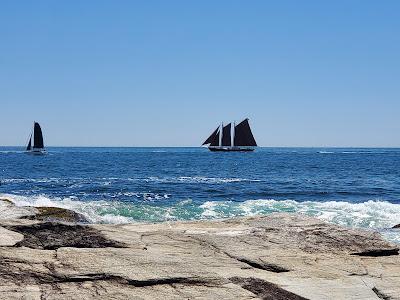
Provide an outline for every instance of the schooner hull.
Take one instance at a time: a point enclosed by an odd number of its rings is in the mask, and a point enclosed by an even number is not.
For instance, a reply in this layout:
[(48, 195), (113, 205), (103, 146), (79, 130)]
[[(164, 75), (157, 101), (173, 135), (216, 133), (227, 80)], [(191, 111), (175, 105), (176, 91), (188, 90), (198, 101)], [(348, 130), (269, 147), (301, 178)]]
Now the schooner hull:
[(209, 147), (208, 149), (213, 152), (251, 152), (255, 150), (254, 148), (250, 148), (234, 147), (217, 147), (219, 148), (213, 147)]

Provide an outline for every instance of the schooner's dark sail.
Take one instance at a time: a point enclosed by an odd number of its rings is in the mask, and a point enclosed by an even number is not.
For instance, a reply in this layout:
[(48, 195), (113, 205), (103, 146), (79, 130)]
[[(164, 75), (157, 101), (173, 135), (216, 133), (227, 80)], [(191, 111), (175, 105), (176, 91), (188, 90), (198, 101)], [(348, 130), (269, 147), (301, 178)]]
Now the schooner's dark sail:
[(229, 123), (229, 124), (223, 127), (222, 134), (222, 146), (231, 146), (231, 123)]
[(214, 141), (216, 136), (218, 135), (219, 138), (219, 126), (206, 140), (202, 145), (210, 144)]
[[(33, 133), (31, 133), (28, 144), (26, 150), (28, 153), (37, 154), (42, 154), (46, 153), (46, 152), (44, 148), (43, 136), (41, 128), (39, 124), (40, 123), (34, 122), (34, 124)], [(33, 147), (32, 144), (32, 138), (33, 140)]]
[(240, 123), (233, 128), (233, 146), (232, 143), (232, 137), (231, 135), (232, 127), (231, 123), (225, 126), (221, 126), (216, 129), (202, 145), (209, 145), (209, 151), (253, 151), (257, 144), (252, 133), (248, 120), (247, 118)]
[(219, 146), (220, 140), (220, 134), (219, 129), (218, 131), (214, 137), (213, 138), (210, 144), (210, 146)]
[(248, 120), (249, 119), (246, 119), (242, 121), (242, 122), (235, 126), (235, 130), (234, 143), (235, 146), (257, 146), (257, 144), (252, 133)]

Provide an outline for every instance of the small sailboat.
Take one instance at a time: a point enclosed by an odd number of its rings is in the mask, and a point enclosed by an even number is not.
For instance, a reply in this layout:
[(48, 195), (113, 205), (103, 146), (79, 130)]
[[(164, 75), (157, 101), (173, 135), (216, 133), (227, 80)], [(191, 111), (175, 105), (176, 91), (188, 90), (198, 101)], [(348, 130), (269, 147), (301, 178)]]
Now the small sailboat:
[[(26, 150), (27, 153), (37, 155), (43, 155), (47, 153), (45, 149), (44, 150), (43, 136), (41, 128), (39, 124), (40, 123), (34, 122), (34, 125), (33, 130), (30, 136), (28, 144)], [(32, 144), (33, 141), (33, 146)]]
[(257, 145), (253, 135), (247, 118), (237, 125), (229, 123), (227, 126), (220, 125), (206, 140), (202, 145), (208, 145), (209, 150), (214, 152), (218, 151), (227, 152), (231, 152), (235, 151), (244, 152), (254, 151), (254, 150)]

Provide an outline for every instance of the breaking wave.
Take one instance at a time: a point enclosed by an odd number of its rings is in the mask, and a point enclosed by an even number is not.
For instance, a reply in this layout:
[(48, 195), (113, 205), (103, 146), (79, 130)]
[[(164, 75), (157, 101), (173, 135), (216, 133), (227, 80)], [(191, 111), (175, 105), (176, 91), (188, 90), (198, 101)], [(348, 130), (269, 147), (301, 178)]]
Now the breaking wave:
[(334, 224), (355, 228), (377, 229), (390, 240), (400, 243), (400, 231), (388, 230), (400, 222), (400, 205), (382, 201), (369, 201), (361, 203), (355, 203), (331, 201), (327, 202), (316, 202), (312, 201), (300, 202), (289, 200), (279, 201), (271, 199), (248, 200), (243, 202), (223, 201), (209, 201), (202, 203), (197, 203), (189, 198), (173, 203), (166, 204), (158, 202), (139, 202), (103, 201), (80, 201), (77, 197), (59, 198), (49, 198), (43, 195), (33, 196), (25, 196), (2, 194), (1, 197), (10, 199), (18, 206), (54, 206), (73, 210), (82, 214), (92, 223), (121, 223), (144, 222), (155, 222), (185, 220), (219, 219), (240, 216), (250, 216), (280, 212), (300, 213), (318, 218)]

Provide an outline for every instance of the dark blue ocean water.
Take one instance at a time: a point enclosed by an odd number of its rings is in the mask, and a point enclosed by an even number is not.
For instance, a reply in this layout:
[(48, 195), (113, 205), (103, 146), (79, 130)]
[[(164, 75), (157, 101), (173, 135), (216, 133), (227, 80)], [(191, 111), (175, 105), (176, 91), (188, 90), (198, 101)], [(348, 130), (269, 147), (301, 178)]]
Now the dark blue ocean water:
[(0, 193), (12, 199), (19, 205), (53, 205), (71, 208), (83, 213), (96, 222), (162, 221), (167, 220), (216, 218), (282, 211), (293, 211), (307, 213), (336, 223), (354, 226), (381, 228), (400, 223), (400, 149), (312, 148), (260, 148), (252, 153), (211, 153), (205, 148), (48, 148), (49, 154), (45, 156), (33, 156), (23, 153), (20, 148), (0, 147)]

